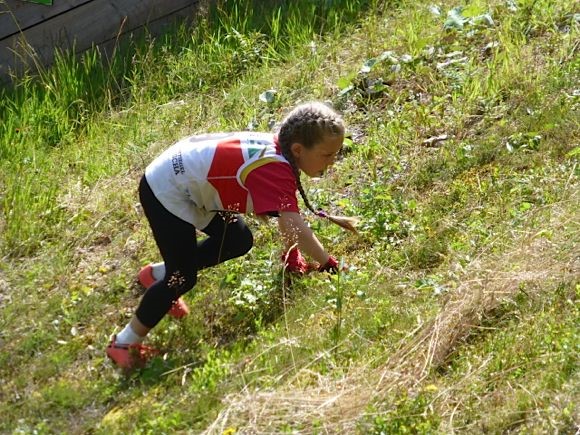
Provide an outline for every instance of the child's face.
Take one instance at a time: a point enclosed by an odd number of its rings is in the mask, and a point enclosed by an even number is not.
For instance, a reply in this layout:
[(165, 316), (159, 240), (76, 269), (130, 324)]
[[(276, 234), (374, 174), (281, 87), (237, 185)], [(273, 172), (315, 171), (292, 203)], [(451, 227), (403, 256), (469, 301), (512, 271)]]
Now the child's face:
[(337, 136), (327, 136), (320, 142), (309, 149), (298, 143), (292, 144), (292, 151), (297, 165), (300, 170), (310, 177), (319, 177), (323, 175), (327, 168), (333, 164), (338, 154), (342, 147), (344, 139), (342, 134)]

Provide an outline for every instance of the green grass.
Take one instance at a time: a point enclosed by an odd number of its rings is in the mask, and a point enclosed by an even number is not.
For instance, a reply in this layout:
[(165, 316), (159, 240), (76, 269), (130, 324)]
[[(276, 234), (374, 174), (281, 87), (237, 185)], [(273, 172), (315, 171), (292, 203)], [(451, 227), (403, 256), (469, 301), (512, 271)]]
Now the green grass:
[[(0, 338), (0, 433), (53, 433), (286, 432), (432, 433), (575, 432), (580, 424), (578, 404), (578, 116), (578, 15), (565, 0), (469, 1), (452, 23), (447, 14), (459, 3), (441, 1), (438, 16), (424, 1), (238, 2), (224, 2), (201, 18), (194, 28), (180, 27), (157, 39), (145, 38), (117, 48), (117, 56), (104, 65), (97, 50), (76, 61), (63, 54), (52, 68), (18, 79), (0, 98)], [(313, 274), (301, 278), (282, 276), (278, 259), (281, 250), (275, 226), (250, 220), (256, 244), (247, 256), (202, 272), (196, 290), (185, 296), (193, 313), (181, 322), (165, 319), (152, 333), (150, 343), (169, 352), (140, 371), (126, 375), (114, 369), (103, 354), (110, 335), (129, 320), (142, 292), (134, 278), (141, 265), (159, 258), (138, 203), (136, 184), (149, 160), (179, 137), (196, 132), (254, 128), (265, 131), (296, 103), (310, 99), (329, 100), (344, 113), (353, 140), (325, 180), (304, 183), (313, 204), (362, 218), (359, 238), (313, 218), (310, 223), (330, 251), (352, 267), (336, 278)], [(276, 89), (273, 103), (259, 101), (261, 92)]]

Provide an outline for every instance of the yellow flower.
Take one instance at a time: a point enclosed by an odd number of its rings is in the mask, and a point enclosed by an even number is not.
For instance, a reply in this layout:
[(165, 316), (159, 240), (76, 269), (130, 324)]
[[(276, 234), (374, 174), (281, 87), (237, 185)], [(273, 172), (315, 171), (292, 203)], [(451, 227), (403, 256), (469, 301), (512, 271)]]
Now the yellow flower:
[(433, 384), (428, 384), (424, 389), (424, 391), (428, 392), (433, 393), (438, 391), (438, 387), (437, 386)]

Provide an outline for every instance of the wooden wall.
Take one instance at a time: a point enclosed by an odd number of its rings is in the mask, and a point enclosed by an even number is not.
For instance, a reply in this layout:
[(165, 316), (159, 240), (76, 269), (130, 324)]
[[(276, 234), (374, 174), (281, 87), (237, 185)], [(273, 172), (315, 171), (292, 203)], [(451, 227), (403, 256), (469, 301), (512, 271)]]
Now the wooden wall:
[(55, 47), (75, 50), (78, 54), (95, 45), (112, 46), (119, 36), (147, 28), (153, 34), (159, 33), (167, 24), (179, 19), (190, 19), (198, 8), (200, 0), (54, 0), (53, 5), (49, 6), (16, 0), (0, 0), (0, 80), (6, 80), (10, 71), (18, 73), (27, 67), (34, 67), (35, 62), (39, 62), (43, 65), (50, 65), (54, 58)]

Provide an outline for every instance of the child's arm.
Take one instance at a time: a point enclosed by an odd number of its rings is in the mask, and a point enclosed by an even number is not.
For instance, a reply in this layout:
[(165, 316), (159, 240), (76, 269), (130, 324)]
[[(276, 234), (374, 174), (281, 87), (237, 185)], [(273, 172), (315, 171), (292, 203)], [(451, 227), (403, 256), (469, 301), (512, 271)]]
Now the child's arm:
[(280, 212), (279, 223), (279, 227), (287, 250), (295, 244), (297, 244), (299, 249), (304, 252), (321, 265), (326, 265), (331, 257), (326, 251), (320, 242), (299, 213), (295, 212)]

